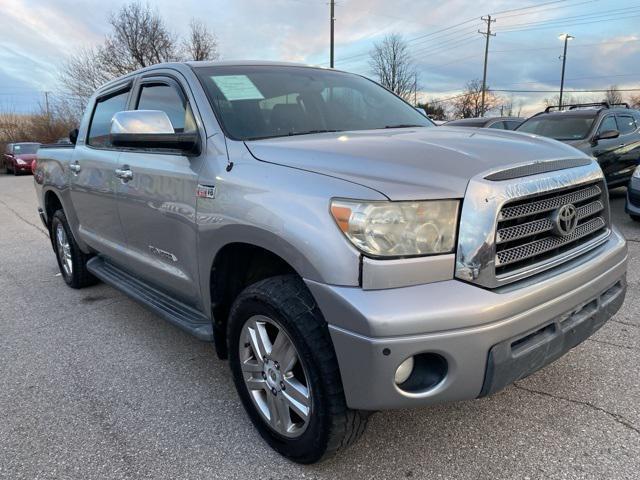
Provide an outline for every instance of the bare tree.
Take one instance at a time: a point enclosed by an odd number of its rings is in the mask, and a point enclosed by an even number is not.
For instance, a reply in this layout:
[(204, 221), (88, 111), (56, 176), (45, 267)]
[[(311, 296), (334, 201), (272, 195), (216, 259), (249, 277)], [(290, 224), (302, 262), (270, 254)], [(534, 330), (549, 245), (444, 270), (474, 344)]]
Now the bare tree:
[(135, 1), (124, 5), (110, 15), (109, 20), (112, 30), (106, 37), (103, 44), (93, 48), (80, 49), (68, 58), (60, 72), (60, 79), (65, 88), (67, 95), (79, 99), (79, 104), (83, 105), (96, 89), (109, 80), (137, 69), (164, 62), (184, 59), (214, 59), (218, 57), (217, 43), (215, 37), (202, 22), (192, 20), (189, 37), (182, 42), (171, 32), (158, 12), (147, 5)]
[(633, 96), (630, 97), (630, 105), (634, 108), (639, 108), (640, 110), (640, 94)]
[(189, 36), (183, 40), (183, 48), (185, 59), (198, 61), (205, 60), (215, 60), (219, 58), (217, 44), (217, 40), (214, 34), (210, 32), (205, 24), (199, 20), (193, 19), (190, 23), (190, 29)]
[(604, 97), (606, 98), (602, 99), (610, 104), (618, 104), (623, 103), (623, 97), (617, 86), (618, 85), (611, 85), (607, 90)]
[(109, 22), (113, 29), (112, 33), (106, 37), (105, 43), (99, 50), (99, 59), (104, 69), (112, 76), (117, 76), (125, 74), (137, 69), (159, 63), (177, 60), (178, 56), (176, 44), (176, 38), (168, 29), (159, 13), (148, 5), (143, 5), (137, 1), (124, 5), (116, 12), (110, 15)]
[(454, 117), (459, 118), (470, 118), (481, 117), (489, 111), (499, 107), (501, 100), (497, 95), (490, 91), (488, 86), (485, 95), (485, 104), (483, 110), (482, 103), (482, 81), (479, 79), (474, 79), (467, 83), (463, 94), (453, 100), (452, 105)]
[(408, 49), (407, 45), (400, 34), (392, 34), (385, 37), (380, 43), (376, 43), (370, 53), (369, 65), (372, 71), (382, 85), (408, 101), (410, 100), (417, 86), (417, 73)]
[(96, 48), (85, 48), (79, 50), (65, 62), (59, 75), (62, 82), (66, 88), (68, 94), (86, 101), (93, 93), (96, 89), (107, 81), (113, 77), (102, 68), (102, 63), (100, 60), (100, 50)]

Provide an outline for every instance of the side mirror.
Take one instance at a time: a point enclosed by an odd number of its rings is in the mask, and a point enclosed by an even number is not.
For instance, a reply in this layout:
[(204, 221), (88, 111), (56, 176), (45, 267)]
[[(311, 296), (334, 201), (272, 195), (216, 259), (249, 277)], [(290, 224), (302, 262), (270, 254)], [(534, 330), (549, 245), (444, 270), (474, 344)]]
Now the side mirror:
[(75, 145), (77, 141), (79, 130), (76, 128), (69, 132), (69, 139), (71, 143), (71, 144)]
[(617, 130), (607, 130), (595, 135), (592, 140), (592, 144), (597, 144), (598, 140), (613, 139), (618, 138), (620, 134), (621, 133)]
[(114, 115), (111, 122), (110, 139), (113, 146), (149, 149), (158, 148), (180, 150), (187, 152), (195, 153), (199, 145), (199, 137), (197, 132), (175, 133), (174, 129), (169, 118), (165, 112), (153, 110), (120, 111)]

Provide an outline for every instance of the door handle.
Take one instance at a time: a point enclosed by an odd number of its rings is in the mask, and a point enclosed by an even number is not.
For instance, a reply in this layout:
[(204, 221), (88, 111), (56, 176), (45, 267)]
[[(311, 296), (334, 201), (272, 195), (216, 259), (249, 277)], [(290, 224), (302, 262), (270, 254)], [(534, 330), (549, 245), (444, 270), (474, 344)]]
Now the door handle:
[(81, 167), (77, 160), (75, 163), (69, 165), (69, 169), (75, 174), (77, 175), (81, 170)]
[(127, 181), (131, 180), (133, 177), (133, 172), (127, 167), (129, 166), (125, 166), (121, 169), (115, 169), (115, 175), (119, 178), (126, 182)]

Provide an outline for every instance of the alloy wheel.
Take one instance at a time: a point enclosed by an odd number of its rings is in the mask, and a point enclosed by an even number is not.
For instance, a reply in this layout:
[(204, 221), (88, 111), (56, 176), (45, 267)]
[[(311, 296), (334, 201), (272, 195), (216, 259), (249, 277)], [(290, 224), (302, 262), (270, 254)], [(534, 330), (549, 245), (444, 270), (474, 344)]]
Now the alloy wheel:
[(58, 256), (63, 269), (67, 277), (71, 277), (73, 272), (71, 249), (66, 232), (62, 224), (58, 223), (56, 227), (56, 243)]
[(239, 356), (243, 379), (252, 400), (263, 419), (276, 433), (289, 438), (299, 437), (306, 429), (312, 414), (311, 393), (308, 378), (297, 351), (289, 336), (280, 325), (266, 316), (256, 315), (248, 319), (243, 327), (240, 339)]

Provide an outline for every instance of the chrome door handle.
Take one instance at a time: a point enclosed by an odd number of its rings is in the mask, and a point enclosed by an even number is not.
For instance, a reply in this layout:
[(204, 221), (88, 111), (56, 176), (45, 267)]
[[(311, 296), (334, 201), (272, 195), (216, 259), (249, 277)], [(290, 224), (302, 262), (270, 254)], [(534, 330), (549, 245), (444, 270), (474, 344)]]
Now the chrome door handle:
[(69, 165), (69, 169), (74, 173), (77, 174), (80, 172), (81, 168), (81, 167), (77, 161), (74, 163)]
[(116, 176), (124, 181), (128, 181), (132, 179), (133, 177), (133, 173), (130, 169), (126, 168), (122, 168), (124, 169), (117, 169), (115, 170), (115, 174)]

